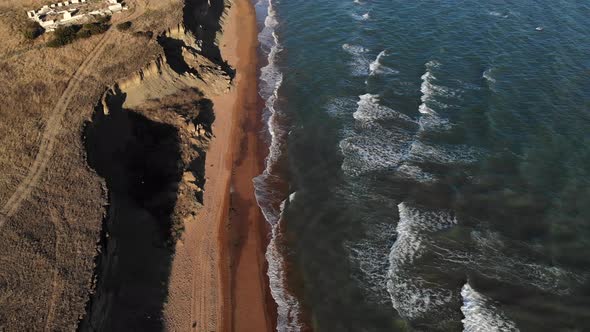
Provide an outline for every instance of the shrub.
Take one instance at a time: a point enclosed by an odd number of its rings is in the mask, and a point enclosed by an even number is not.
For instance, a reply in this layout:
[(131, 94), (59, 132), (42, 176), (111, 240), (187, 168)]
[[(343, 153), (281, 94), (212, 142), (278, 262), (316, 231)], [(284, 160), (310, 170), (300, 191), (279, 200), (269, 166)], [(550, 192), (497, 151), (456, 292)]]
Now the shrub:
[(110, 22), (111, 18), (112, 17), (107, 15), (105, 16), (98, 16), (97, 19), (97, 23), (102, 24), (108, 24)]
[(100, 34), (105, 32), (111, 27), (107, 24), (98, 22), (96, 23), (84, 24), (82, 27), (81, 31), (88, 31), (89, 34), (92, 35)]
[(54, 39), (47, 43), (47, 46), (52, 47), (60, 47), (71, 43), (79, 38), (88, 38), (94, 35), (104, 33), (110, 28), (109, 24), (97, 22), (95, 23), (90, 23), (82, 25), (73, 25), (64, 27), (60, 27), (55, 30), (55, 34)]
[(129, 30), (131, 28), (132, 24), (132, 22), (128, 21), (121, 23), (116, 26), (118, 30), (122, 31)]
[(77, 32), (80, 30), (80, 26), (72, 25), (73, 26), (59, 27), (55, 30), (53, 39), (47, 43), (47, 46), (52, 47), (60, 47), (71, 43), (75, 40), (77, 36)]
[(151, 39), (153, 36), (153, 32), (151, 31), (138, 31), (133, 34), (135, 37), (142, 38)]
[(23, 29), (23, 33), (24, 37), (31, 40), (36, 38), (42, 34), (43, 34), (44, 30), (39, 24), (38, 22), (34, 22), (32, 21), (27, 23), (25, 27)]

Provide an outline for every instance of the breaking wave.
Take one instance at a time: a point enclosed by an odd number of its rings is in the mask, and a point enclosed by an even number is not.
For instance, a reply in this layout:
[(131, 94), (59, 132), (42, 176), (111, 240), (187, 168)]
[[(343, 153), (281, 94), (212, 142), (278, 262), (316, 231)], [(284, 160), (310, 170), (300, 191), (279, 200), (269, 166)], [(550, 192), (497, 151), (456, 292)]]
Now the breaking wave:
[(487, 13), (491, 16), (506, 18), (510, 17), (508, 13), (503, 13), (496, 11), (491, 11)]
[(361, 15), (355, 14), (350, 15), (356, 20), (361, 21), (366, 21), (370, 19), (370, 15), (369, 13), (365, 13)]
[(457, 224), (456, 218), (446, 211), (430, 211), (410, 206), (409, 204), (403, 202), (398, 205), (400, 219), (396, 228), (397, 238), (390, 250), (387, 288), (390, 295), (393, 306), (403, 318), (413, 320), (421, 317), (426, 314), (443, 313), (447, 311), (447, 306), (458, 295), (453, 291), (424, 280), (411, 272), (414, 261), (423, 255), (428, 245), (428, 233), (439, 231), (452, 227)]
[(461, 289), (461, 294), (463, 302), (461, 310), (465, 317), (462, 321), (464, 327), (463, 332), (515, 332), (519, 331), (514, 322), (507, 318), (490, 299), (474, 290), (467, 282)]
[(355, 45), (346, 43), (342, 45), (342, 49), (347, 53), (352, 56), (352, 60), (348, 63), (350, 67), (353, 76), (363, 76), (369, 74), (368, 70), (370, 65), (370, 61), (366, 56), (366, 54), (369, 50), (359, 45)]
[(388, 250), (395, 236), (395, 232), (389, 223), (379, 223), (371, 226), (370, 233), (363, 239), (359, 241), (346, 243), (345, 245), (349, 252), (350, 258), (353, 264), (357, 266), (360, 272), (360, 276), (353, 276), (362, 287), (366, 294), (371, 298), (373, 302), (385, 305), (389, 303), (390, 299), (386, 289), (388, 264)]
[(342, 45), (342, 49), (348, 53), (352, 55), (360, 55), (369, 51), (369, 50), (359, 45), (354, 45), (345, 43), (345, 44)]
[(265, 102), (263, 117), (266, 121), (270, 140), (269, 154), (266, 159), (266, 166), (262, 174), (253, 179), (255, 190), (256, 199), (267, 222), (271, 225), (272, 233), (265, 255), (268, 263), (268, 273), (271, 294), (277, 305), (277, 331), (298, 331), (302, 330), (301, 313), (301, 308), (297, 299), (286, 290), (286, 275), (284, 269), (286, 263), (279, 244), (281, 240), (280, 224), (282, 212), (286, 201), (279, 202), (283, 194), (275, 190), (279, 177), (274, 172), (274, 168), (280, 157), (289, 131), (281, 125), (276, 103), (278, 98), (278, 93), (283, 81), (283, 75), (277, 64), (278, 56), (282, 50), (280, 42), (275, 30), (278, 25), (276, 13), (273, 7), (273, 0), (268, 0), (267, 7), (267, 15), (264, 23), (264, 27), (258, 36), (262, 50), (267, 56), (268, 64), (261, 69), (259, 94)]
[(371, 77), (372, 76), (382, 74), (386, 75), (390, 74), (394, 74), (398, 73), (397, 71), (384, 65), (383, 65), (382, 61), (384, 57), (388, 55), (386, 51), (385, 50), (380, 52), (375, 60), (369, 64), (369, 69)]
[(408, 122), (414, 122), (411, 118), (402, 113), (396, 111), (390, 108), (383, 106), (379, 104), (379, 96), (374, 94), (367, 94), (359, 96), (358, 108), (353, 114), (354, 119), (358, 121), (364, 121), (368, 122), (381, 120), (398, 119)]
[[(281, 224), (281, 218), (272, 228), (272, 236), (269, 242), (265, 256), (268, 263), (268, 271), (271, 293), (273, 298), (277, 304), (277, 331), (283, 332), (300, 331), (303, 327), (301, 316), (302, 309), (298, 299), (287, 291), (286, 283), (287, 279), (286, 273), (284, 268), (286, 263), (284, 258), (285, 256), (281, 251), (280, 241), (282, 241)], [(295, 196), (294, 192), (289, 198), (281, 204), (281, 212), (284, 208), (286, 203), (291, 202)]]

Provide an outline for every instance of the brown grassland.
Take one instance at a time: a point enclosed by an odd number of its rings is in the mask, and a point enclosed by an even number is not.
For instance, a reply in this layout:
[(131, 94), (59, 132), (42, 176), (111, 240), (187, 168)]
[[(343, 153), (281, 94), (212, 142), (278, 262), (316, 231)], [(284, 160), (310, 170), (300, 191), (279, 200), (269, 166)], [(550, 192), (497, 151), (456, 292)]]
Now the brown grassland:
[(90, 120), (97, 102), (108, 86), (113, 82), (139, 70), (147, 62), (162, 52), (156, 40), (133, 32), (159, 31), (177, 24), (182, 20), (182, 0), (144, 0), (128, 1), (130, 10), (113, 16), (113, 24), (128, 20), (134, 22), (129, 32), (111, 28), (107, 33), (80, 40), (61, 48), (51, 48), (44, 46), (50, 35), (46, 34), (33, 41), (26, 40), (20, 31), (26, 22), (25, 10), (37, 7), (49, 1), (21, 0), (0, 0), (0, 175), (0, 277), (0, 330), (75, 330), (84, 313), (92, 283), (94, 263), (105, 203), (105, 183), (87, 164), (82, 136), (85, 122)]

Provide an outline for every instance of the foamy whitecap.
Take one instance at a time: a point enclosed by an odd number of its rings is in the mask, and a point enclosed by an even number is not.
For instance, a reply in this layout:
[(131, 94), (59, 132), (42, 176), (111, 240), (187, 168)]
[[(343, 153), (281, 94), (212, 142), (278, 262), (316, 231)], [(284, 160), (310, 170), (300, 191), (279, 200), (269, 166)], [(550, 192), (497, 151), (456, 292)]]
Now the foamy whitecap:
[(369, 50), (359, 45), (345, 44), (342, 45), (342, 49), (346, 52), (352, 56), (352, 61), (348, 62), (353, 76), (364, 76), (369, 74), (368, 67), (369, 69), (370, 61), (366, 56), (366, 54)]
[(378, 95), (372, 94), (367, 94), (359, 96), (358, 108), (353, 114), (354, 119), (358, 121), (372, 121), (394, 119), (399, 119), (403, 121), (410, 122), (414, 122), (411, 118), (402, 113), (396, 111), (390, 108), (383, 106), (379, 104), (380, 100)]
[[(472, 264), (485, 274), (490, 278), (509, 282), (517, 284), (527, 284), (536, 287), (541, 290), (558, 294), (569, 294), (573, 289), (574, 285), (582, 285), (588, 277), (588, 275), (576, 273), (557, 266), (551, 266), (537, 262), (529, 261), (525, 258), (516, 256), (511, 256), (506, 253), (507, 244), (500, 238), (499, 234), (490, 231), (485, 232), (473, 231), (471, 237), (476, 246), (476, 251), (462, 254), (465, 265)], [(524, 243), (518, 243), (519, 246), (528, 246)]]
[[(467, 270), (473, 270), (484, 275), (488, 278), (517, 285), (524, 284), (532, 286), (544, 291), (560, 295), (570, 294), (576, 287), (584, 284), (589, 275), (576, 273), (557, 266), (550, 266), (529, 260), (523, 256), (515, 256), (507, 254), (511, 251), (505, 242), (501, 240), (498, 234), (490, 231), (483, 232), (473, 231), (471, 235), (473, 245), (467, 245), (465, 250), (452, 249), (439, 245), (433, 253), (448, 263), (440, 265), (446, 267), (450, 263)], [(526, 247), (526, 243), (518, 243), (518, 247)]]
[(413, 275), (404, 277), (403, 273), (396, 274), (391, 275), (387, 285), (391, 300), (393, 306), (400, 316), (408, 320), (418, 319), (424, 316), (443, 313), (447, 311), (447, 306), (455, 300), (457, 294), (451, 290), (433, 286), (433, 285)]
[(491, 83), (495, 83), (496, 81), (496, 80), (492, 75), (493, 68), (488, 68), (490, 69), (487, 69), (483, 72), (482, 77), (487, 80), (487, 81)]
[(496, 79), (494, 76), (494, 68), (488, 68), (490, 69), (486, 69), (482, 74), (482, 78), (484, 78), (490, 90), (496, 92), (495, 88), (496, 84)]
[(490, 11), (487, 13), (491, 16), (506, 18), (510, 17), (508, 13), (503, 13), (496, 11)]
[(273, 234), (268, 246), (265, 256), (268, 263), (268, 269), (267, 274), (269, 278), (269, 282), (272, 296), (277, 304), (277, 330), (282, 332), (301, 331), (302, 327), (301, 314), (301, 306), (297, 298), (286, 291), (286, 283), (287, 277), (283, 268), (284, 264), (284, 256), (281, 252), (277, 243), (281, 235), (279, 233), (279, 224), (273, 227)]
[(385, 66), (382, 62), (384, 58), (388, 55), (386, 51), (384, 50), (379, 53), (377, 57), (374, 61), (370, 63), (369, 67), (370, 73), (371, 76), (378, 75), (388, 75), (395, 74), (399, 73), (399, 72), (389, 67)]
[(346, 174), (353, 175), (359, 175), (367, 172), (388, 169), (393, 169), (398, 166), (405, 160), (413, 138), (402, 131), (390, 131), (376, 127), (371, 130), (361, 135), (357, 134), (343, 139), (340, 143), (340, 149), (345, 158), (341, 167)]
[(356, 242), (348, 242), (344, 244), (349, 253), (351, 262), (359, 269), (360, 275), (353, 275), (364, 291), (375, 303), (388, 304), (390, 300), (386, 288), (387, 282), (388, 258), (388, 249), (393, 241), (395, 234), (395, 230), (389, 223), (378, 223), (371, 226), (369, 233), (366, 238)]
[(421, 183), (432, 183), (436, 182), (437, 178), (433, 174), (423, 171), (419, 166), (406, 164), (403, 164), (397, 168), (397, 176), (402, 178), (411, 179), (417, 181)]
[(443, 312), (445, 307), (458, 295), (452, 290), (443, 288), (431, 283), (426, 282), (409, 271), (415, 260), (421, 257), (427, 247), (429, 233), (447, 229), (457, 224), (456, 218), (446, 211), (440, 211), (426, 210), (414, 207), (403, 202), (398, 205), (399, 215), (399, 222), (396, 228), (397, 237), (390, 251), (389, 260), (388, 282), (387, 286), (393, 306), (401, 316), (407, 319), (416, 319), (428, 313)]
[(370, 19), (370, 15), (368, 12), (361, 15), (355, 14), (354, 13), (350, 15), (356, 20), (361, 21), (366, 21)]
[(433, 108), (434, 107), (442, 109), (448, 108), (448, 105), (436, 99), (437, 97), (450, 98), (455, 98), (459, 97), (459, 91), (451, 88), (436, 84), (436, 78), (433, 73), (434, 70), (440, 67), (440, 63), (433, 60), (426, 63), (426, 71), (421, 77), (422, 82), (420, 88), (422, 94), (421, 99), (422, 104), (418, 107), (421, 114), (436, 114)]
[(262, 174), (258, 176), (254, 179), (255, 187), (255, 193), (258, 203), (265, 218), (269, 223), (274, 224), (278, 221), (280, 211), (278, 211), (274, 202), (276, 196), (273, 189), (272, 180), (272, 169), (276, 163), (280, 155), (284, 138), (287, 134), (286, 130), (279, 125), (275, 105), (278, 95), (278, 91), (282, 84), (283, 78), (282, 72), (276, 64), (277, 58), (282, 49), (277, 35), (274, 30), (276, 26), (276, 13), (272, 6), (272, 2), (269, 0), (265, 27), (260, 34), (258, 39), (265, 39), (260, 36), (272, 36), (272, 42), (269, 51), (267, 58), (269, 63), (261, 69), (259, 94), (265, 101), (264, 117), (267, 121), (267, 126), (270, 137), (270, 142), (269, 153), (266, 159), (266, 167)]
[(276, 177), (273, 170), (283, 148), (284, 141), (288, 133), (287, 129), (281, 127), (277, 117), (278, 113), (275, 105), (278, 98), (278, 92), (283, 80), (283, 76), (279, 68), (276, 64), (278, 56), (282, 49), (275, 30), (278, 24), (272, 0), (268, 0), (267, 15), (265, 19), (265, 25), (258, 37), (263, 52), (267, 53), (268, 64), (261, 69), (259, 94), (265, 101), (265, 106), (263, 118), (267, 120), (267, 126), (270, 138), (269, 153), (266, 160), (266, 166), (263, 173), (254, 179), (255, 193), (257, 201), (265, 218), (272, 228), (272, 235), (265, 254), (268, 264), (268, 275), (271, 294), (277, 305), (277, 331), (298, 331), (302, 330), (301, 313), (301, 308), (297, 299), (286, 290), (286, 276), (283, 268), (285, 264), (283, 255), (278, 244), (280, 234), (279, 230), (282, 210), (285, 205), (283, 201), (278, 208), (276, 202), (278, 195), (275, 191), (274, 181)]
[[(333, 117), (338, 118), (346, 119), (346, 120), (350, 119), (351, 114), (355, 111), (356, 102), (351, 98), (335, 98), (324, 108), (327, 113), (328, 114)], [(347, 137), (350, 135), (346, 135), (342, 137)]]
[(433, 131), (444, 131), (448, 130), (452, 128), (452, 124), (446, 119), (441, 117), (430, 109), (428, 109), (425, 105), (421, 105), (419, 110), (422, 115), (419, 119), (418, 122), (420, 128), (420, 132)]
[(368, 52), (369, 50), (359, 45), (355, 45), (346, 43), (342, 45), (342, 49), (348, 53), (352, 55), (359, 55)]
[(408, 159), (415, 162), (427, 162), (443, 164), (472, 163), (477, 161), (482, 153), (466, 145), (452, 145), (447, 146), (441, 145), (429, 145), (415, 140), (411, 145)]
[(462, 321), (464, 327), (463, 332), (514, 332), (519, 331), (514, 322), (502, 313), (494, 302), (490, 299), (474, 290), (467, 282), (461, 289), (461, 295), (463, 300), (463, 304), (461, 310), (465, 318)]

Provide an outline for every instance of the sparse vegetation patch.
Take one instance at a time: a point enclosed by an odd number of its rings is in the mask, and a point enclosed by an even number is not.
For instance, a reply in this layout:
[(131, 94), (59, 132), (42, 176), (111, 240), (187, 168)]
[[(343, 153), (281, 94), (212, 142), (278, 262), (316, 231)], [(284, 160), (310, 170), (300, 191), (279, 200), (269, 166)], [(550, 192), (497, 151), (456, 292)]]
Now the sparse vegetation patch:
[(81, 25), (73, 25), (64, 27), (60, 27), (55, 30), (53, 39), (47, 43), (47, 46), (52, 47), (60, 47), (69, 44), (73, 42), (79, 38), (88, 38), (92, 36), (92, 35), (101, 34), (107, 31), (110, 27), (107, 20), (106, 22), (104, 19), (98, 22)]
[(118, 30), (123, 31), (129, 30), (132, 26), (132, 22), (128, 21), (121, 23), (116, 26)]
[(22, 31), (25, 38), (31, 40), (35, 39), (38, 37), (42, 34), (43, 34), (44, 30), (39, 24), (39, 23), (30, 21), (26, 24)]

